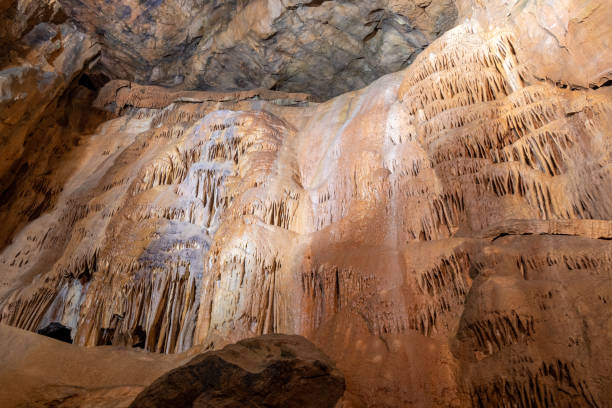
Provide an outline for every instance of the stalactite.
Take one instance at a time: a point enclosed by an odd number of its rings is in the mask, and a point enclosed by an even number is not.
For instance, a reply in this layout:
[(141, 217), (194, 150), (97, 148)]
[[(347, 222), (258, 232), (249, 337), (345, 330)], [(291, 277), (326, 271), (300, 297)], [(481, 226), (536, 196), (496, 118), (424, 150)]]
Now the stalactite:
[[(610, 303), (606, 281), (612, 271), (612, 255), (607, 244), (612, 236), (610, 181), (609, 96), (606, 89), (565, 89), (531, 74), (522, 57), (523, 41), (508, 26), (481, 26), (476, 19), (458, 25), (420, 54), (409, 67), (357, 92), (315, 105), (308, 96), (261, 90), (226, 93), (177, 91), (113, 80), (100, 91), (97, 104), (117, 114), (75, 149), (75, 174), (61, 186), (48, 174), (33, 179), (22, 194), (36, 194), (36, 205), (20, 209), (30, 222), (0, 256), (1, 276), (0, 321), (33, 331), (55, 320), (70, 325), (77, 345), (121, 345), (165, 353), (181, 352), (196, 344), (212, 349), (246, 337), (277, 332), (303, 334), (317, 341), (346, 367), (371, 367), (372, 389), (381, 389), (390, 377), (403, 397), (395, 406), (411, 400), (417, 378), (405, 378), (405, 366), (391, 359), (404, 355), (427, 376), (452, 382), (453, 405), (525, 407), (564, 406), (601, 406), (601, 381), (587, 372), (599, 369), (589, 348), (601, 340), (592, 335), (600, 308)], [(422, 405), (450, 405), (451, 397), (432, 399)]]
[(561, 407), (584, 406), (595, 408), (600, 406), (592, 396), (587, 384), (576, 378), (573, 368), (568, 363), (561, 360), (547, 362), (543, 362), (541, 367), (534, 370), (525, 368), (520, 377), (507, 379), (497, 378), (489, 383), (475, 386), (471, 393), (472, 404), (476, 407), (486, 407), (492, 405), (503, 407)]

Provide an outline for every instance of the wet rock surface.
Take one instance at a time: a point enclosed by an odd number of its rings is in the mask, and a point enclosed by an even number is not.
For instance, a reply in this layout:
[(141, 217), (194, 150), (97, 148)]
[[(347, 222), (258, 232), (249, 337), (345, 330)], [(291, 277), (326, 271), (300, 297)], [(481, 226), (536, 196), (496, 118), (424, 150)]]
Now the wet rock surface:
[(195, 358), (185, 365), (175, 369), (161, 377), (139, 394), (130, 406), (132, 408), (145, 408), (178, 406), (185, 407), (275, 407), (332, 408), (343, 395), (345, 386), (343, 376), (334, 366), (333, 362), (306, 339), (298, 336), (276, 335), (268, 335), (241, 341), (236, 344), (229, 345), (218, 351), (208, 352)]

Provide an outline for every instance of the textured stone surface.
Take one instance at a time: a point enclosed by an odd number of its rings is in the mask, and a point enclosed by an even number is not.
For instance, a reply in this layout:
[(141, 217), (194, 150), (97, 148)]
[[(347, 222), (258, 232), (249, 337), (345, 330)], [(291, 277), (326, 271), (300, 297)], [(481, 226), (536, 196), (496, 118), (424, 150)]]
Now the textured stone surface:
[(258, 407), (333, 408), (344, 393), (345, 384), (343, 376), (334, 366), (333, 362), (302, 336), (269, 335), (241, 341), (217, 351), (211, 351), (196, 357), (188, 363), (171, 371), (158, 379), (138, 395), (130, 407), (134, 408), (175, 407), (242, 407), (247, 406)]
[(195, 349), (188, 353), (169, 355), (159, 355), (110, 347), (96, 348), (84, 348), (62, 342), (15, 328), (0, 324), (0, 346), (4, 352), (0, 355), (0, 406), (22, 408), (127, 408), (134, 398), (158, 377), (169, 370), (187, 362), (199, 352)]
[[(101, 118), (91, 115), (88, 107), (95, 96), (95, 92), (80, 85), (77, 80), (90, 64), (95, 63), (101, 49), (90, 37), (78, 30), (73, 22), (68, 21), (55, 1), (3, 0), (0, 5), (0, 110), (0, 216), (3, 220), (0, 226), (0, 249), (13, 237), (14, 232), (52, 206), (57, 193), (66, 179), (72, 163), (61, 163), (62, 158), (69, 160), (65, 155), (91, 127), (95, 127)], [(11, 197), (21, 197), (18, 211), (13, 205)]]
[[(333, 367), (333, 363), (311, 343), (298, 336), (271, 335), (253, 339), (229, 346), (222, 350), (202, 354), (201, 346), (184, 353), (164, 355), (111, 347), (85, 348), (69, 344), (15, 328), (0, 324), (0, 346), (5, 352), (0, 357), (0, 407), (57, 408), (116, 408), (132, 406), (192, 406), (186, 403), (165, 404), (178, 390), (178, 384), (192, 390), (214, 383), (221, 386), (214, 392), (199, 396), (193, 406), (238, 407), (246, 392), (266, 392), (260, 397), (270, 406), (332, 406), (343, 395), (344, 381), (341, 373)], [(188, 376), (213, 370), (215, 375), (209, 378)], [(309, 392), (307, 403), (301, 404), (305, 392)], [(171, 386), (166, 382), (170, 377), (177, 382)], [(259, 400), (255, 396), (249, 405)]]
[(22, 155), (26, 138), (57, 99), (67, 88), (88, 63), (95, 59), (101, 49), (88, 36), (79, 31), (74, 24), (68, 22), (60, 23), (63, 19), (54, 2), (42, 1), (12, 1), (4, 0), (0, 5), (3, 12), (0, 36), (4, 51), (0, 60), (0, 131), (3, 160), (0, 164), (0, 176), (4, 184), (7, 173), (14, 160)]
[[(601, 22), (611, 11), (605, 2), (525, 1), (513, 4), (503, 1), (458, 2), (459, 24), (434, 41), (407, 69), (382, 78), (365, 88), (322, 103), (314, 103), (307, 96), (261, 90), (224, 94), (140, 86), (126, 80), (107, 83), (95, 103), (115, 116), (65, 150), (64, 178), (51, 174), (40, 184), (58, 183), (53, 202), (18, 231), (0, 255), (0, 317), (2, 322), (34, 331), (55, 320), (73, 328), (75, 342), (82, 345), (139, 345), (150, 351), (175, 353), (197, 346), (214, 350), (242, 339), (268, 333), (304, 334), (337, 363), (354, 398), (372, 407), (423, 406), (520, 406), (603, 407), (611, 405), (610, 313), (612, 258), (611, 130), (610, 47), (604, 46), (611, 28)], [(19, 194), (9, 194), (10, 219), (29, 208), (28, 193), (42, 187), (26, 183)], [(40, 150), (47, 153), (65, 144), (53, 137)]]
[(404, 68), (432, 41), (454, 25), (458, 13), (453, 0), (367, 0), (349, 1), (255, 0), (209, 1), (195, 0), (179, 1), (59, 0), (69, 15), (79, 21), (91, 35), (96, 35), (105, 46), (102, 54), (101, 68), (109, 77), (134, 80), (138, 82), (180, 87), (185, 89), (240, 90), (260, 87), (291, 92), (309, 92), (323, 99), (364, 86), (382, 75)]
[(539, 79), (546, 79), (561, 87), (580, 88), (599, 87), (612, 79), (612, 70), (610, 63), (612, 56), (612, 49), (610, 42), (610, 22), (612, 18), (612, 8), (606, 2), (596, 1), (556, 0), (519, 1), (515, 2), (499, 1), (461, 0), (458, 4), (462, 14), (470, 16), (483, 25), (493, 24), (501, 19), (506, 19), (516, 35), (520, 37), (516, 51), (525, 65), (529, 67), (530, 73)]

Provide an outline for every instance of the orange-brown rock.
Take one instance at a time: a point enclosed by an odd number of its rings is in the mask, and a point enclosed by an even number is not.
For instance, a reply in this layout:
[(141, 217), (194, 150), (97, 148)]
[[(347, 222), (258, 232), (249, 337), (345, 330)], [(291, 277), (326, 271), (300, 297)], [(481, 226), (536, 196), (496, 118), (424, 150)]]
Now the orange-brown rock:
[(58, 407), (64, 408), (101, 407), (128, 407), (132, 400), (158, 377), (164, 373), (191, 360), (197, 353), (197, 348), (187, 353), (168, 355), (157, 355), (137, 350), (123, 350), (117, 347), (84, 348), (72, 345), (12, 327), (0, 324), (0, 342), (3, 352), (0, 356), (0, 406), (37, 408)]
[[(270, 333), (300, 334), (311, 340), (337, 363), (354, 398), (370, 407), (611, 406), (610, 303), (612, 262), (612, 96), (609, 85), (611, 57), (605, 42), (611, 28), (601, 21), (611, 13), (606, 2), (490, 1), (459, 1), (459, 24), (429, 45), (405, 70), (380, 78), (365, 88), (317, 104), (307, 96), (259, 90), (226, 94), (142, 86), (126, 80), (109, 82), (99, 94), (95, 105), (115, 115), (66, 153), (70, 170), (50, 207), (21, 228), (0, 255), (0, 319), (4, 323), (33, 331), (55, 321), (71, 328), (77, 345), (138, 345), (150, 351), (176, 353), (195, 347), (214, 350), (243, 339)], [(19, 214), (23, 202), (19, 195), (9, 195), (10, 214)]]
[[(1, 0), (0, 5), (0, 111), (0, 215), (3, 220), (0, 226), (0, 249), (4, 247), (24, 224), (36, 218), (53, 206), (56, 197), (71, 170), (69, 153), (74, 145), (106, 117), (102, 115), (91, 115), (88, 107), (95, 96), (95, 90), (82, 85), (83, 72), (99, 58), (100, 48), (98, 44), (78, 29), (74, 22), (68, 21), (57, 3), (50, 0)], [(15, 205), (14, 197), (20, 197), (19, 204)]]
[[(5, 325), (0, 324), (0, 345), (5, 351), (0, 357), (0, 407), (56, 408), (116, 408), (132, 406), (216, 406), (245, 406), (241, 399), (258, 392), (260, 397), (251, 398), (251, 407), (258, 398), (268, 406), (284, 407), (295, 406), (333, 407), (344, 391), (344, 379), (332, 362), (311, 343), (300, 336), (269, 335), (227, 346), (224, 350), (201, 353), (201, 347), (194, 347), (188, 352), (169, 355), (154, 354), (139, 350), (127, 350), (116, 347), (85, 348), (68, 344)], [(191, 393), (193, 400), (177, 402), (178, 384), (186, 390), (181, 397), (189, 399)], [(197, 389), (218, 385), (199, 396)], [(197, 377), (203, 373), (210, 374), (209, 378)]]

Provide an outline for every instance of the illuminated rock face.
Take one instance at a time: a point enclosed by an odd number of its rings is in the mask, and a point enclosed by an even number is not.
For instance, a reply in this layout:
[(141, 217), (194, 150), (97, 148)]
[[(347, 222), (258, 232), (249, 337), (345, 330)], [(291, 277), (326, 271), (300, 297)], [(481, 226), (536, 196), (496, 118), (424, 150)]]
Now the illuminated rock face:
[(80, 408), (86, 406), (109, 407), (128, 407), (133, 399), (158, 377), (176, 367), (186, 363), (194, 357), (198, 349), (192, 349), (189, 353), (165, 355), (142, 352), (138, 350), (78, 347), (43, 336), (0, 324), (0, 343), (7, 352), (0, 355), (0, 383), (4, 384), (0, 392), (0, 404), (4, 407), (43, 407), (60, 406), (64, 408)]
[[(610, 51), (601, 47), (597, 59), (591, 54), (579, 75), (576, 56), (594, 47), (578, 46), (586, 31), (601, 32), (600, 18), (611, 13), (604, 5), (587, 10), (567, 1), (559, 6), (553, 26), (578, 24), (552, 46), (550, 23), (531, 1), (509, 9), (492, 1), (486, 8), (471, 4), (473, 15), (435, 41), (407, 69), (382, 78), (365, 88), (316, 105), (305, 95), (260, 90), (227, 94), (177, 91), (113, 80), (101, 91), (95, 104), (116, 114), (70, 152), (72, 171), (55, 195), (53, 207), (19, 231), (0, 255), (2, 322), (34, 331), (56, 321), (72, 328), (75, 344), (140, 344), (149, 351), (175, 353), (197, 345), (215, 349), (239, 340), (267, 333), (302, 334), (331, 356), (345, 376), (348, 390), (369, 406), (610, 406), (610, 313), (612, 257), (611, 128), (609, 74)], [(570, 57), (567, 71), (561, 73), (551, 63), (566, 51)], [(20, 197), (13, 197), (6, 217), (19, 213)]]
[(72, 163), (59, 163), (63, 160), (70, 161), (70, 150), (108, 116), (101, 113), (93, 114), (87, 107), (95, 97), (95, 91), (79, 84), (79, 77), (99, 56), (101, 50), (99, 45), (90, 37), (79, 30), (74, 22), (68, 20), (55, 1), (23, 0), (0, 0), (0, 99), (0, 213), (2, 217), (0, 228), (0, 248), (4, 248), (15, 233), (27, 223), (53, 207), (55, 198), (70, 174)]

